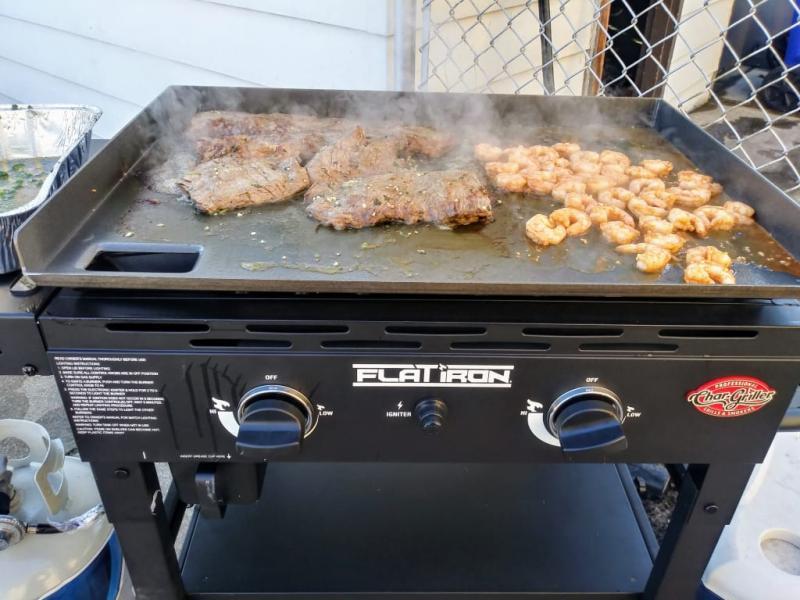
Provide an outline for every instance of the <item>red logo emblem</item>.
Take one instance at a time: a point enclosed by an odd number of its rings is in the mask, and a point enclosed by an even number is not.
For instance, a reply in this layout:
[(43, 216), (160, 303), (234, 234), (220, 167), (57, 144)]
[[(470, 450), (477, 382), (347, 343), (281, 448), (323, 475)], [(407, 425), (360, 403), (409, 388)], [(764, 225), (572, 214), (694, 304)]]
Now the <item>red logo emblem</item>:
[(726, 418), (747, 415), (759, 410), (774, 398), (776, 391), (763, 381), (756, 378), (744, 376), (730, 376), (713, 380), (688, 393), (687, 400), (699, 411), (710, 416)]

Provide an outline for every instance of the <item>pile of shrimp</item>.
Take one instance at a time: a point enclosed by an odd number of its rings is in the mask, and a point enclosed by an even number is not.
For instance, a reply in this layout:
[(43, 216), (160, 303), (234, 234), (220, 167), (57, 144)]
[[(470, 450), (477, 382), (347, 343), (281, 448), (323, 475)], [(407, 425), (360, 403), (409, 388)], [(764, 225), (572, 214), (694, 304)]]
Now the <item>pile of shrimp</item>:
[[(595, 226), (620, 254), (634, 255), (636, 268), (647, 273), (660, 273), (673, 261), (691, 236), (703, 238), (715, 230), (727, 231), (754, 224), (755, 209), (742, 202), (727, 201), (720, 205), (713, 202), (722, 193), (722, 186), (707, 175), (691, 170), (680, 171), (673, 175), (673, 165), (669, 160), (647, 159), (635, 165), (626, 154), (608, 149), (597, 152), (583, 149), (577, 143), (561, 142), (550, 146), (540, 145), (503, 148), (481, 143), (474, 147), (475, 157), (481, 162), (491, 183), (500, 190), (552, 198), (565, 205), (549, 214), (538, 213), (528, 220), (525, 227), (527, 237), (539, 246), (557, 245), (569, 236), (581, 236)], [(735, 284), (730, 257), (713, 246), (698, 246), (685, 252), (684, 280), (689, 283), (713, 284)]]

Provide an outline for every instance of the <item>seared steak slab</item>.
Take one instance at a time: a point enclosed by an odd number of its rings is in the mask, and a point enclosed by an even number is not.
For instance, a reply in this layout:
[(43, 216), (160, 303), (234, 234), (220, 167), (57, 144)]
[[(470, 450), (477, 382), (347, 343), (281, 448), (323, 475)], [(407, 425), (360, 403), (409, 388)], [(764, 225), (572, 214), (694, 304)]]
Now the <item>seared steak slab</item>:
[(400, 149), (400, 142), (395, 138), (386, 138), (370, 139), (363, 128), (357, 126), (351, 133), (319, 151), (308, 163), (307, 168), (312, 184), (305, 197), (312, 198), (317, 195), (323, 194), (344, 182), (353, 178), (387, 172), (395, 169), (398, 165), (397, 155)]
[(261, 158), (252, 158), (244, 159), (231, 155), (201, 163), (188, 173), (179, 184), (201, 212), (214, 213), (286, 200), (304, 190), (309, 184), (308, 174), (295, 157), (288, 157), (278, 154), (273, 159)]
[(493, 219), (491, 200), (486, 190), (473, 172), (461, 170), (422, 172), (410, 170), (397, 170), (389, 173), (349, 180), (323, 194), (312, 197), (306, 209), (309, 215), (320, 222), (339, 230), (350, 228), (364, 228), (388, 222), (400, 222), (408, 224), (427, 222), (449, 227), (489, 221)]

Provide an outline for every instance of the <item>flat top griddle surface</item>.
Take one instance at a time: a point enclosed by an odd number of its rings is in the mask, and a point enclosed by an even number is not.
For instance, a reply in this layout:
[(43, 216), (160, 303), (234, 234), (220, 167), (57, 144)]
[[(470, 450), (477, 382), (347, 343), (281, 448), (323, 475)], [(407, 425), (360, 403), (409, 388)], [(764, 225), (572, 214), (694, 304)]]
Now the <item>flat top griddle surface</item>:
[[(305, 214), (302, 199), (213, 216), (198, 215), (186, 199), (154, 193), (145, 187), (140, 176), (148, 158), (143, 151), (115, 185), (93, 203), (93, 209), (64, 236), (53, 223), (46, 227), (46, 210), (37, 215), (18, 241), (27, 273), (41, 284), (97, 287), (318, 292), (526, 294), (535, 295), (800, 297), (800, 264), (761, 225), (716, 234), (686, 246), (713, 243), (734, 256), (737, 286), (699, 286), (683, 284), (681, 264), (675, 262), (661, 276), (640, 273), (634, 268), (634, 257), (620, 255), (594, 230), (552, 248), (539, 248), (525, 240), (524, 222), (537, 212), (548, 212), (559, 205), (550, 199), (493, 192), (497, 200), (494, 223), (448, 231), (431, 226), (386, 225), (362, 230), (336, 231), (320, 226)], [(676, 170), (695, 167), (721, 181), (732, 198), (755, 205), (758, 221), (790, 242), (800, 225), (797, 209), (789, 199), (681, 117), (671, 116), (675, 123), (654, 121), (653, 104), (620, 101), (606, 106), (622, 111), (621, 123), (552, 124), (548, 119), (525, 119), (522, 113), (509, 120), (507, 112), (481, 129), (480, 124), (472, 126), (457, 149), (441, 167), (472, 165), (471, 144), (476, 141), (497, 141), (503, 144), (546, 144), (567, 140), (576, 141), (589, 149), (611, 148), (625, 152), (635, 162), (647, 157), (672, 160)], [(132, 258), (132, 265), (148, 265), (146, 272), (91, 270), (86, 268), (101, 250)], [(71, 197), (101, 195), (103, 190), (81, 174), (69, 185), (48, 203), (69, 202)], [(180, 265), (160, 267), (158, 251), (168, 258), (176, 251), (198, 252), (197, 262), (189, 272), (162, 272), (181, 269)], [(64, 239), (58, 252), (26, 251), (27, 241), (38, 230)], [(558, 99), (519, 97), (509, 101), (513, 107)], [(691, 160), (666, 138), (671, 138), (698, 155)], [(158, 144), (149, 144), (147, 152), (157, 152)], [(271, 110), (266, 98), (262, 111)], [(641, 119), (631, 118), (638, 109)]]

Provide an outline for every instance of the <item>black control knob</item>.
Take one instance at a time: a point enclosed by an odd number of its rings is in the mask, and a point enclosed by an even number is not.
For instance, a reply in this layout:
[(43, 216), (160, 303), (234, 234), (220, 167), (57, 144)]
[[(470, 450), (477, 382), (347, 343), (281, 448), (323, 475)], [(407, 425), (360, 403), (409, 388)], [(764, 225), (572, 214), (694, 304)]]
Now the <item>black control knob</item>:
[(240, 401), (238, 410), (239, 430), (236, 440), (236, 450), (240, 456), (266, 460), (299, 452), (304, 439), (311, 430), (313, 422), (313, 409), (309, 401), (297, 391), (284, 386), (268, 385), (251, 390)]
[(552, 434), (558, 437), (563, 452), (570, 455), (581, 453), (613, 453), (627, 448), (627, 441), (622, 426), (623, 414), (622, 405), (618, 397), (612, 391), (599, 387), (582, 387), (563, 394), (551, 406), (548, 416), (548, 424)]
[(441, 429), (447, 416), (448, 409), (446, 404), (442, 400), (430, 398), (419, 401), (414, 408), (414, 414), (417, 420), (424, 431), (430, 433), (435, 433)]

